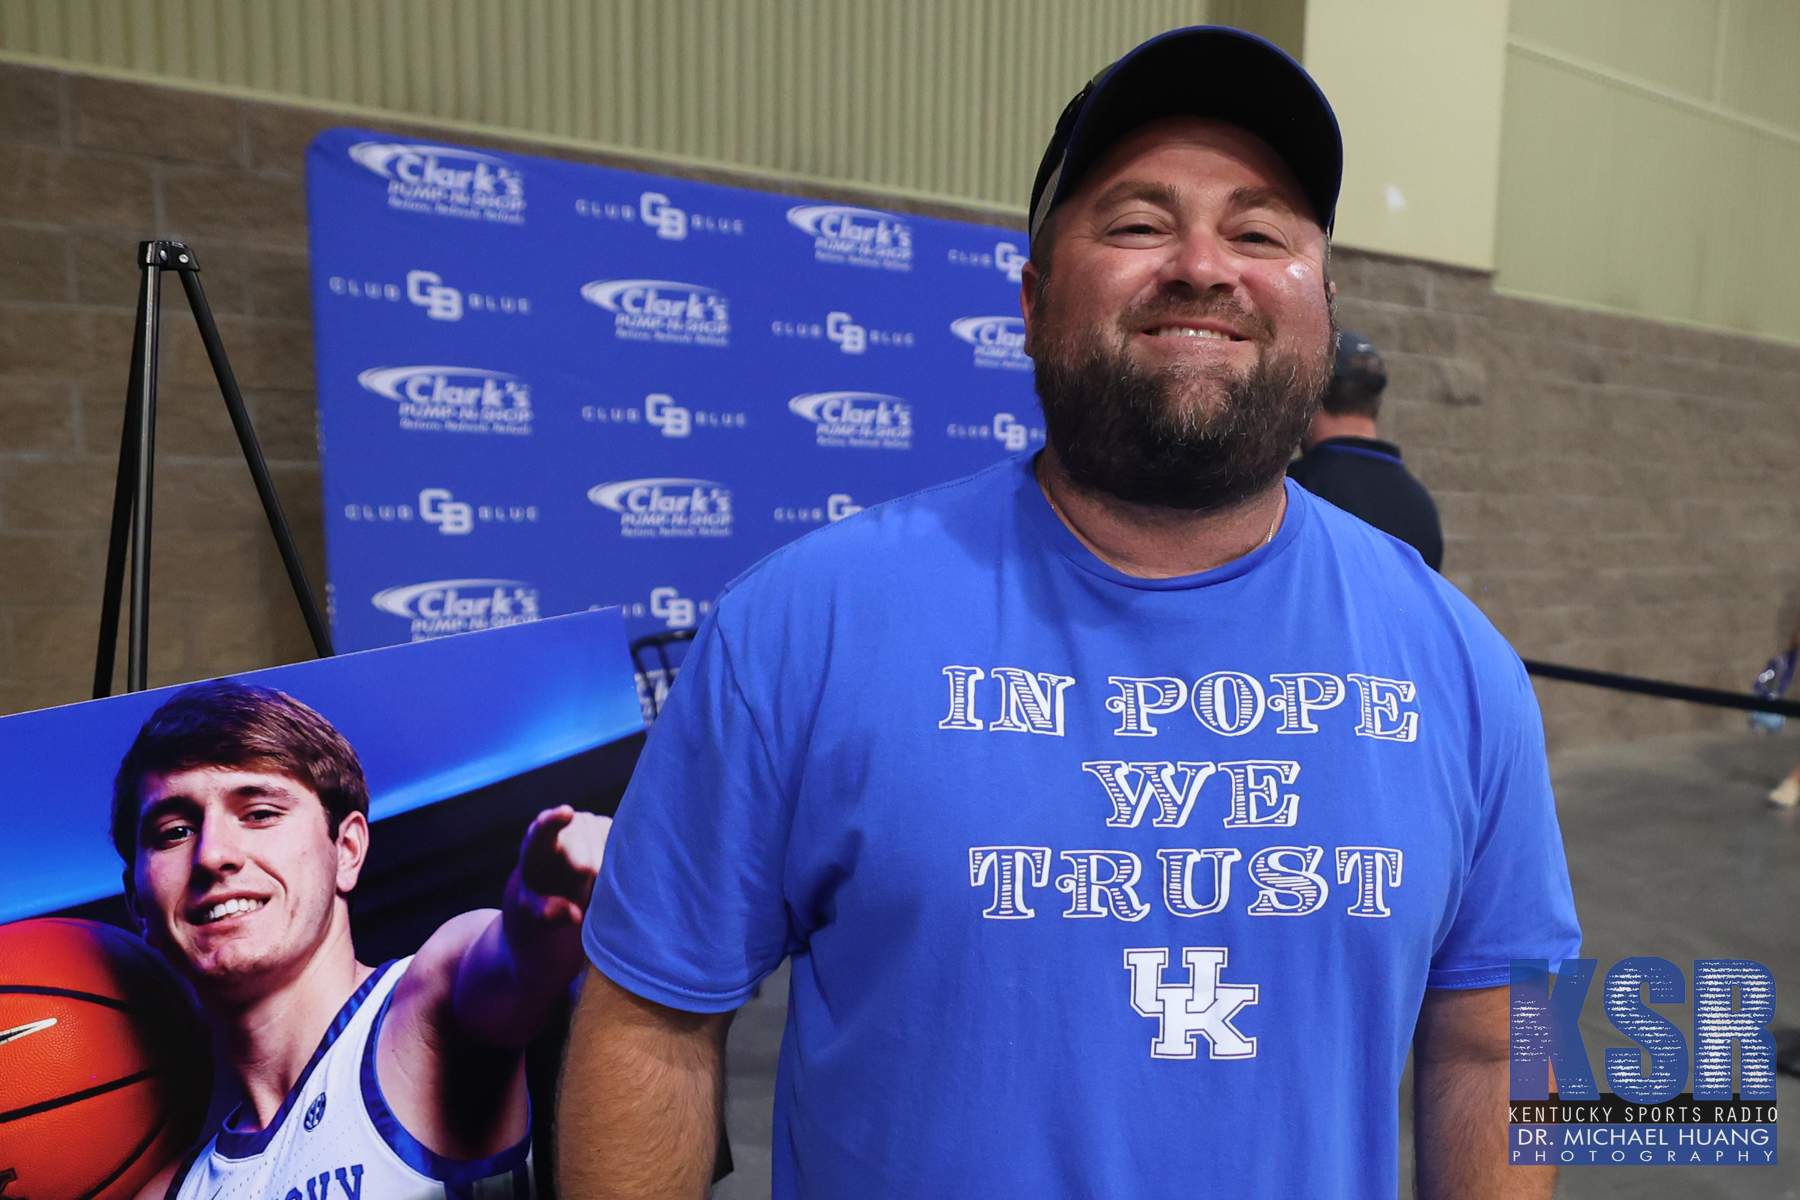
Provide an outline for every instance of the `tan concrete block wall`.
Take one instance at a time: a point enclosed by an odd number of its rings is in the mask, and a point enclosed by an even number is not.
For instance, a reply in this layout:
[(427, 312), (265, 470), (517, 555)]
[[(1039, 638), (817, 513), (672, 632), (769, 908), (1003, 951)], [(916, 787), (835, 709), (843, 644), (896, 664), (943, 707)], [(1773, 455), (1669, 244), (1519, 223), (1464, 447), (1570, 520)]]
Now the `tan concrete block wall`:
[[(134, 248), (146, 236), (182, 238), (196, 247), (202, 279), (310, 568), (323, 584), (300, 148), (249, 106), (223, 98), (33, 69), (0, 68), (0, 349), (0, 711), (82, 700), (90, 690), (102, 572), (137, 287)], [(306, 657), (308, 643), (177, 281), (165, 286), (164, 365), (159, 408), (151, 682), (165, 684)]]
[[(1800, 450), (1800, 349), (1496, 296), (1485, 274), (1339, 249), (1335, 258), (1342, 323), (1369, 334), (1387, 355), (1393, 380), (1382, 426), (1440, 502), (1446, 524), (1446, 572), (1527, 656), (1741, 690), (1800, 610), (1800, 519), (1791, 466)], [(316, 585), (323, 583), (302, 171), (305, 143), (341, 118), (325, 112), (29, 68), (0, 67), (0, 713), (74, 701), (88, 696), (136, 278), (132, 249), (142, 237), (177, 237), (195, 246), (210, 299)], [(159, 448), (151, 683), (161, 685), (292, 661), (311, 651), (178, 287), (168, 289)], [(1553, 743), (1567, 746), (1742, 722), (1741, 715), (1551, 683), (1539, 687)], [(933, 212), (846, 186), (831, 197)], [(723, 168), (703, 175), (724, 183), (755, 184)], [(594, 154), (586, 161), (646, 165)]]
[[(1386, 354), (1392, 380), (1380, 424), (1439, 502), (1446, 534), (1445, 575), (1477, 603), (1525, 657), (1740, 691), (1786, 638), (1800, 606), (1800, 347), (1495, 295), (1485, 274), (1340, 250), (1335, 259), (1342, 324), (1368, 334)], [(1537, 684), (1552, 746), (1603, 743), (1680, 730), (1743, 727), (1744, 714), (1552, 682)]]

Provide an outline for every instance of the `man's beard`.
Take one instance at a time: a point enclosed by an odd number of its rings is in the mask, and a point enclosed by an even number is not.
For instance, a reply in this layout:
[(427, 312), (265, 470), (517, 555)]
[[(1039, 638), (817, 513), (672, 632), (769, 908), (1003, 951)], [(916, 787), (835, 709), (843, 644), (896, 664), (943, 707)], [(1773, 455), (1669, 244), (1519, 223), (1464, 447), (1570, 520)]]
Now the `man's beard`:
[[(1224, 369), (1178, 364), (1151, 371), (1132, 360), (1124, 346), (1107, 346), (1097, 338), (1073, 339), (1048, 330), (1035, 364), (1035, 383), (1045, 416), (1047, 441), (1070, 480), (1080, 489), (1101, 492), (1135, 505), (1203, 513), (1228, 508), (1264, 490), (1280, 478), (1306, 430), (1330, 377), (1332, 345), (1328, 342), (1310, 362), (1298, 355), (1264, 352), (1248, 375), (1239, 376)], [(1144, 328), (1142, 316), (1128, 312), (1120, 328)], [(1237, 324), (1267, 327), (1267, 321), (1246, 321), (1242, 311), (1232, 310)], [(1197, 316), (1190, 304), (1178, 315)]]

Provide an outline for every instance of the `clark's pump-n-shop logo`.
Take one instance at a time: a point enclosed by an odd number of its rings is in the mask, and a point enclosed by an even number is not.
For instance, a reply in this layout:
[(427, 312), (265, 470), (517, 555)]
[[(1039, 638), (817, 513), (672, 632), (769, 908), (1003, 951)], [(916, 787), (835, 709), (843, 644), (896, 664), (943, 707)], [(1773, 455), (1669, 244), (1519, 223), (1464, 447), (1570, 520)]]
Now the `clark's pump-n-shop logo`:
[(591, 503), (619, 514), (621, 535), (629, 537), (722, 537), (731, 535), (733, 515), (731, 491), (724, 485), (714, 481), (686, 478), (647, 478), (597, 484), (586, 493)]
[(973, 346), (973, 363), (975, 367), (1028, 371), (1032, 369), (1032, 361), (1025, 352), (1025, 326), (1022, 318), (1006, 316), (974, 316), (957, 319), (949, 328), (955, 336)]
[(517, 169), (498, 156), (449, 147), (401, 143), (364, 142), (351, 146), (348, 152), (353, 161), (387, 180), (388, 206), (403, 211), (523, 225), (526, 206), (523, 177)]
[(859, 207), (835, 205), (802, 205), (788, 209), (787, 219), (794, 228), (814, 238), (814, 260), (829, 263), (910, 272), (913, 256), (912, 233), (906, 222), (895, 214)]
[(788, 402), (789, 411), (815, 424), (816, 444), (823, 447), (907, 450), (911, 448), (913, 428), (911, 403), (895, 396), (857, 391), (835, 391), (797, 395)]
[(367, 390), (397, 402), (402, 429), (461, 433), (530, 435), (532, 416), (530, 386), (513, 374), (479, 368), (435, 365), (376, 367), (359, 373), (357, 382)]
[(590, 281), (580, 289), (584, 299), (614, 314), (615, 335), (620, 339), (724, 347), (729, 344), (730, 325), (728, 300), (723, 294), (707, 286), (665, 280), (629, 279)]
[(411, 640), (415, 642), (456, 634), (504, 627), (539, 620), (539, 593), (533, 585), (518, 580), (489, 578), (439, 580), (387, 588), (373, 595), (372, 604), (379, 610), (410, 621)]

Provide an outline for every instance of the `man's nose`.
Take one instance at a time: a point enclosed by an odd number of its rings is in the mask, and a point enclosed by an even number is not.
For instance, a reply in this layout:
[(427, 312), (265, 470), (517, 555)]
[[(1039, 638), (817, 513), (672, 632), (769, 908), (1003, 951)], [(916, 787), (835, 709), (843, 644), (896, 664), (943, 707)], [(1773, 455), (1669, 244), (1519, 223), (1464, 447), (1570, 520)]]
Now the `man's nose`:
[(1197, 294), (1216, 290), (1235, 291), (1241, 280), (1240, 262), (1229, 246), (1215, 230), (1195, 227), (1183, 229), (1170, 246), (1170, 253), (1161, 273), (1161, 282), (1165, 288), (1190, 289)]
[(235, 823), (223, 814), (212, 813), (203, 818), (195, 848), (195, 863), (197, 867), (213, 875), (229, 874), (242, 866), (243, 854), (236, 835)]

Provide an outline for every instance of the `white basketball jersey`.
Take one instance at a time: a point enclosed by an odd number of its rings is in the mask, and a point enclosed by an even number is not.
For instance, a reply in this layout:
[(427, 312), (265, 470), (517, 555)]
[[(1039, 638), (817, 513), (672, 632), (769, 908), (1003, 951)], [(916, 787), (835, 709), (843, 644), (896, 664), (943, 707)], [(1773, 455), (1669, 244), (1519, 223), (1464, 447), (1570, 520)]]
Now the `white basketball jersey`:
[(241, 1110), (232, 1114), (176, 1181), (167, 1200), (531, 1200), (529, 1137), (499, 1155), (471, 1162), (442, 1158), (423, 1146), (399, 1124), (380, 1091), (375, 1062), (378, 1033), (395, 987), (411, 958), (386, 964), (371, 975), (341, 1009), (307, 1067), (266, 1129), (250, 1133), (237, 1126)]

